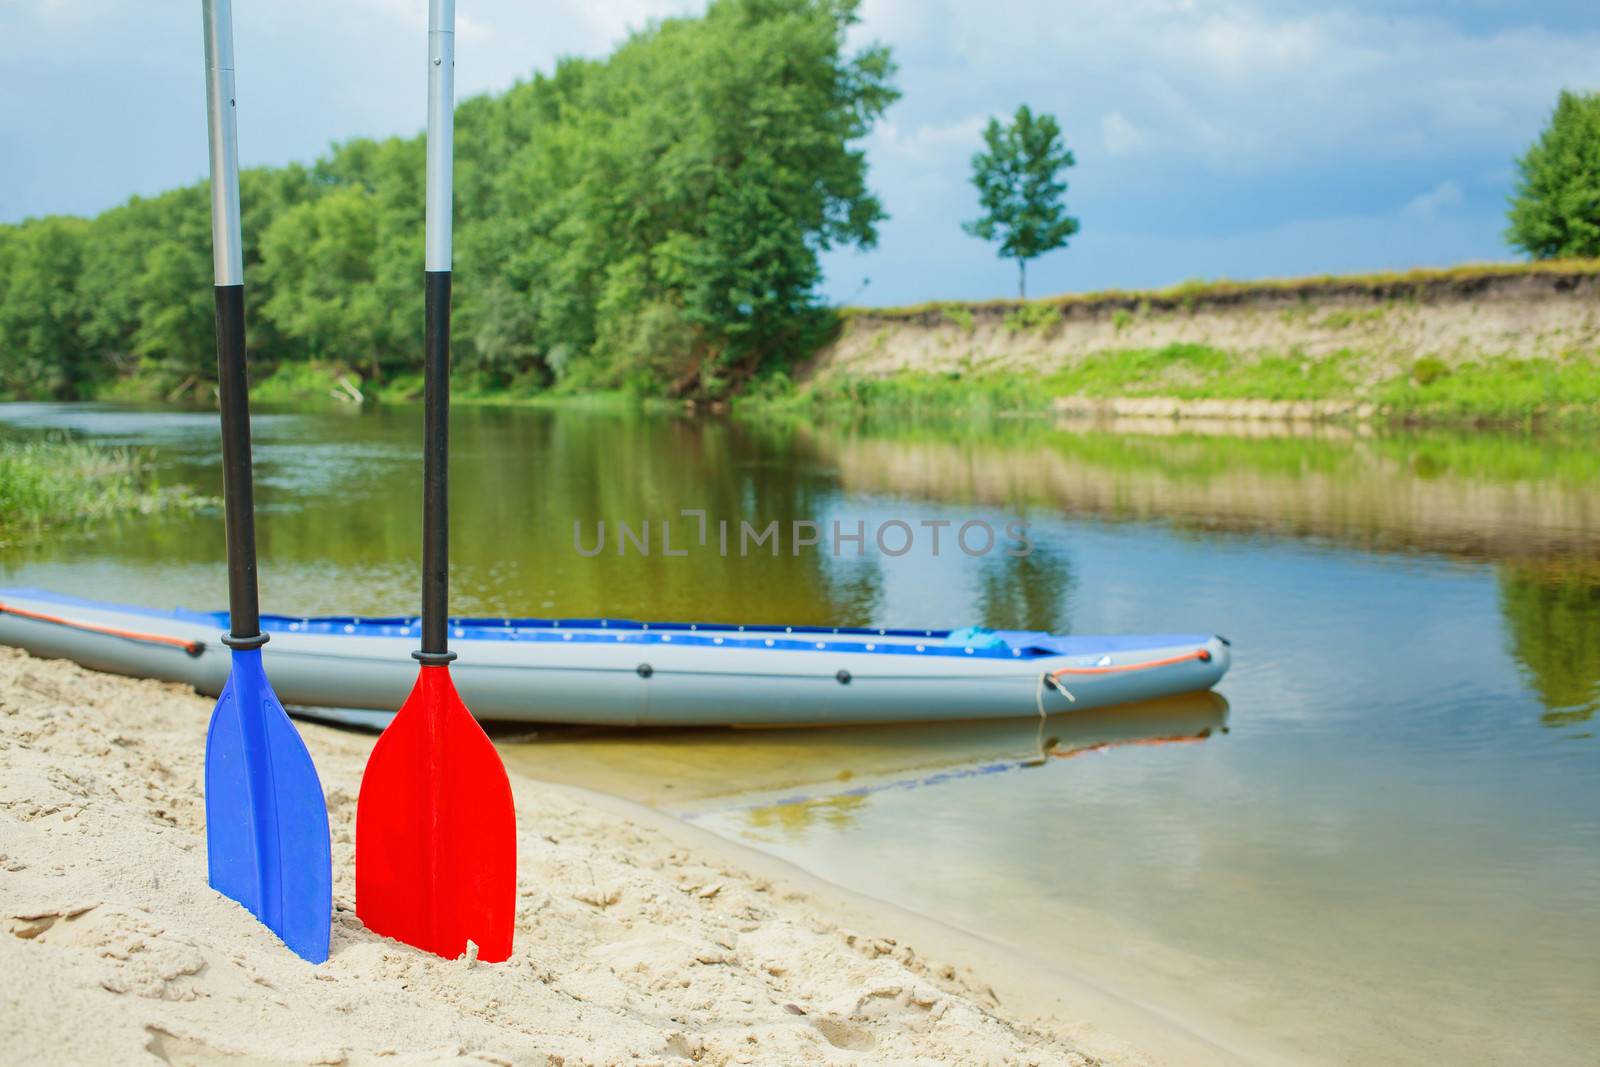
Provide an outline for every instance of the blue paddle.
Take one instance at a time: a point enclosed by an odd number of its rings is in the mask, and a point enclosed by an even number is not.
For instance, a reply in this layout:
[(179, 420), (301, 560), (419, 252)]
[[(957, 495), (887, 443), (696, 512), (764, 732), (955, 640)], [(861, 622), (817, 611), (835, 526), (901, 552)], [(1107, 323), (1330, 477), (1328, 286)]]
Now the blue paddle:
[(209, 882), (214, 889), (242, 904), (296, 953), (317, 964), (328, 958), (331, 912), (331, 866), (327, 808), (320, 782), (305, 746), (266, 679), (260, 650), (269, 638), (261, 632), (256, 574), (230, 0), (202, 0), (206, 55), (219, 385), (231, 631), (221, 639), (231, 650), (231, 673), (211, 717), (206, 746), (205, 793)]

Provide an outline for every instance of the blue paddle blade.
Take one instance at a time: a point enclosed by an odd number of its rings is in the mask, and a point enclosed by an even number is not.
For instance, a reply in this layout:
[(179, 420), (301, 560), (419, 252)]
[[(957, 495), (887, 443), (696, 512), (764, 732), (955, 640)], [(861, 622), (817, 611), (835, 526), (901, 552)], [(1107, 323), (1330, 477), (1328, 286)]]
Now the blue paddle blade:
[(265, 677), (259, 649), (232, 651), (232, 671), (211, 717), (206, 750), (205, 791), (209, 879), (213, 888), (243, 905), (297, 954), (316, 964), (328, 959), (331, 913), (331, 860), (326, 802), (317, 774), (306, 747)]

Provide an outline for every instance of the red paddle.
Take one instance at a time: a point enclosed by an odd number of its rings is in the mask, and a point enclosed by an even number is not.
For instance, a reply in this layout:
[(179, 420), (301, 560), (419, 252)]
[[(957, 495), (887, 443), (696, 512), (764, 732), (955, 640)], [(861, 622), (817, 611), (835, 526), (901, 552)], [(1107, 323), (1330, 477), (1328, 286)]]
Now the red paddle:
[(470, 940), (487, 963), (508, 959), (512, 949), (516, 885), (515, 813), (508, 778), (497, 752), (456, 693), (448, 665), (456, 656), (447, 650), (447, 483), (451, 254), (451, 155), (453, 131), (453, 0), (430, 0), (425, 289), (425, 446), (422, 649), (412, 654), (421, 664), (417, 685), (372, 750), (359, 793), (356, 828), (356, 911), (369, 929), (447, 958), (462, 956)]

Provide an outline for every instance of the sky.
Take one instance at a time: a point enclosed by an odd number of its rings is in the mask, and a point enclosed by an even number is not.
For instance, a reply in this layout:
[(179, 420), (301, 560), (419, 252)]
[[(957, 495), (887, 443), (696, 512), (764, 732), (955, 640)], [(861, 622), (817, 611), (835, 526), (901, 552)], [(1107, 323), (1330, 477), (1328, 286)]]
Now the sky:
[[(1242, 279), (1516, 259), (1503, 240), (1505, 203), (1515, 181), (1514, 160), (1537, 135), (1561, 88), (1600, 90), (1600, 5), (1588, 0), (982, 0), (864, 0), (852, 43), (882, 42), (894, 50), (903, 96), (865, 142), (873, 184), (889, 213), (876, 250), (827, 253), (825, 295), (839, 303), (890, 304), (1012, 295), (1017, 268), (959, 227), (976, 214), (969, 162), (986, 121), (1024, 104), (1057, 116), (1078, 163), (1068, 174), (1068, 205), (1083, 227), (1068, 247), (1032, 263), (1030, 293), (1161, 286), (1198, 278)], [(0, 38), (9, 44), (0, 68), (0, 222), (54, 213), (87, 214), (205, 176), (205, 121), (199, 5), (190, 0), (0, 0)], [(240, 0), (234, 5), (241, 157), (245, 166), (313, 160), (337, 139), (417, 133), (424, 125), (426, 0)], [(458, 0), (457, 94), (502, 90), (564, 54), (601, 55), (650, 19), (703, 10), (701, 0)]]

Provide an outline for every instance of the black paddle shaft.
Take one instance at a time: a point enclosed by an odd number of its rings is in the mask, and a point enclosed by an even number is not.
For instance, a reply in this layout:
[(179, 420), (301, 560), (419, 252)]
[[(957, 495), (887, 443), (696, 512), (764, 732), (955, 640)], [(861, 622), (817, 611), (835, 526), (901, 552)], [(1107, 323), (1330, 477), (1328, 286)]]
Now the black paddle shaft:
[(450, 271), (426, 271), (425, 280), (423, 555), (422, 649), (412, 655), (425, 664), (436, 665), (450, 662), (456, 656), (447, 650), (448, 609), (448, 435), (450, 371), (450, 327), (452, 275)]
[(268, 640), (260, 630), (253, 506), (253, 491), (244, 314), (244, 290), (242, 285), (214, 285), (225, 506), (226, 544), (229, 584), (230, 634), (222, 638), (231, 648), (257, 648)]

